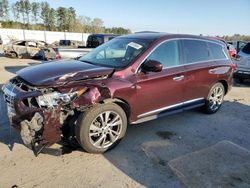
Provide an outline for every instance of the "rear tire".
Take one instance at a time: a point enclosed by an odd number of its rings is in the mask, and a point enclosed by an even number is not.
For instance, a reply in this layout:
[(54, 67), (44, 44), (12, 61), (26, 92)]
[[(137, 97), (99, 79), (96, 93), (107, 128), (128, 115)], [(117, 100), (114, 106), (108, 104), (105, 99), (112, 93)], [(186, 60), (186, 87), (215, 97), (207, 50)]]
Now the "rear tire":
[(112, 103), (106, 104), (100, 104), (93, 107), (82, 114), (80, 116), (77, 121), (76, 130), (75, 128), (75, 133), (77, 140), (84, 150), (90, 153), (103, 153), (117, 145), (124, 136), (127, 128), (127, 117), (125, 113), (121, 107), (116, 104)]
[(222, 83), (216, 83), (210, 90), (210, 91), (203, 107), (203, 111), (208, 114), (212, 114), (217, 112), (220, 108), (223, 102), (225, 93), (225, 89)]
[(11, 58), (17, 58), (18, 57), (17, 53), (13, 52), (10, 53)]

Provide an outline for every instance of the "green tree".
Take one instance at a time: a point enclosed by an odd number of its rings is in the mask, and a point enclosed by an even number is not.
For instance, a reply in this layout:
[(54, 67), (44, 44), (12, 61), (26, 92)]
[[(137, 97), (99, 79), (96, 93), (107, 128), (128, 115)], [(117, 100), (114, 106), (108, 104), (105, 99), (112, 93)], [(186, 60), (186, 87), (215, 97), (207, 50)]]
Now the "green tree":
[(39, 17), (40, 5), (38, 2), (32, 2), (31, 5), (31, 9), (33, 21), (36, 25), (37, 24), (38, 18)]
[(72, 7), (70, 7), (67, 11), (67, 27), (68, 31), (73, 31), (75, 30), (76, 18), (76, 13), (74, 8)]
[(29, 15), (31, 11), (31, 5), (29, 1), (30, 0), (22, 0), (24, 3), (24, 11), (26, 15), (27, 25), (28, 29), (29, 27), (30, 22)]
[(103, 23), (104, 23), (102, 19), (98, 18), (94, 18), (91, 23), (92, 29), (92, 33), (100, 33), (104, 32), (104, 30)]
[(87, 33), (91, 33), (92, 32), (92, 28), (91, 24), (92, 20), (90, 17), (84, 16), (79, 16), (78, 19), (81, 24), (83, 28), (83, 31), (81, 32)]
[(25, 2), (22, 0), (20, 0), (19, 3), (19, 11), (22, 16), (22, 23), (25, 24)]
[(51, 31), (56, 30), (56, 12), (52, 7), (49, 12), (48, 19), (48, 29)]
[(15, 22), (19, 21), (20, 17), (20, 6), (19, 2), (17, 2), (11, 5), (11, 9), (13, 14), (14, 20)]
[(41, 2), (40, 7), (41, 7), (41, 11), (40, 16), (43, 21), (43, 23), (46, 30), (48, 27), (49, 18), (50, 12), (50, 7), (48, 3), (46, 2)]
[[(75, 9), (72, 7), (67, 8), (63, 7), (59, 7), (55, 10), (56, 9), (50, 8), (49, 2), (40, 2), (42, 3), (34, 2), (30, 3), (30, 0), (16, 0), (16, 2), (11, 4), (12, 19), (8, 21), (8, 16), (9, 4), (8, 0), (0, 0), (0, 21), (2, 21), (2, 27), (7, 28), (30, 28), (40, 30), (45, 29), (53, 31), (57, 30), (60, 31), (64, 31), (88, 33), (104, 33), (124, 34), (128, 34), (132, 32), (128, 29), (126, 29), (121, 27), (105, 28), (103, 20), (99, 18), (92, 18), (85, 16), (77, 16)], [(223, 36), (227, 39), (231, 39), (250, 40), (248, 36), (240, 35), (236, 34), (233, 36)]]
[(56, 12), (57, 16), (57, 26), (59, 31), (63, 31), (68, 30), (68, 26), (67, 15), (67, 9), (64, 7), (59, 7)]
[(107, 28), (105, 29), (105, 33), (112, 33), (120, 35), (126, 34), (130, 34), (131, 32), (131, 30), (120, 27), (114, 27), (112, 28)]
[(3, 21), (7, 21), (8, 19), (9, 4), (8, 0), (0, 0), (0, 19)]

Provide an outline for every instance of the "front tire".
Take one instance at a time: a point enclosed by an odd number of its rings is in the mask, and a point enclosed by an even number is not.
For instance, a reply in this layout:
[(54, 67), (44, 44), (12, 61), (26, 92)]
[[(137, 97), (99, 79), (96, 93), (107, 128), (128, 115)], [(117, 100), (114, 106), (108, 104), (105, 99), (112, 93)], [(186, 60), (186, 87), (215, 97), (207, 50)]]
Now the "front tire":
[(225, 93), (225, 89), (222, 83), (216, 83), (210, 90), (210, 91), (203, 107), (203, 111), (208, 114), (212, 114), (217, 112), (220, 108), (223, 102)]
[(90, 153), (103, 153), (108, 150), (115, 146), (124, 136), (127, 128), (127, 117), (124, 111), (121, 107), (116, 104), (112, 103), (106, 104), (99, 104), (91, 108), (82, 114), (81, 114), (79, 118), (76, 126), (75, 133), (77, 140), (84, 150)]

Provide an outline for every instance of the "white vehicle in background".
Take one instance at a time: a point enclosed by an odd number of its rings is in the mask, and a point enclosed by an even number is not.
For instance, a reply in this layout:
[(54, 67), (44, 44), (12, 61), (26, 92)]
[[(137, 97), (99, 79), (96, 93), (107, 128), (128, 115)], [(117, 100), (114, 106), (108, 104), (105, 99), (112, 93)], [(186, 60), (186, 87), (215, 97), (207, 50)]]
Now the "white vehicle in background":
[(80, 57), (85, 55), (92, 50), (97, 47), (104, 43), (109, 41), (118, 36), (119, 35), (111, 34), (93, 34), (89, 35), (85, 46), (77, 41), (69, 40), (60, 40), (59, 44), (60, 45), (56, 47), (57, 51), (60, 55), (62, 59), (77, 59)]
[(239, 52), (236, 56), (237, 61), (236, 62), (236, 71), (234, 73), (234, 78), (235, 78), (241, 83), (243, 83), (245, 79), (250, 79), (250, 42), (248, 42)]

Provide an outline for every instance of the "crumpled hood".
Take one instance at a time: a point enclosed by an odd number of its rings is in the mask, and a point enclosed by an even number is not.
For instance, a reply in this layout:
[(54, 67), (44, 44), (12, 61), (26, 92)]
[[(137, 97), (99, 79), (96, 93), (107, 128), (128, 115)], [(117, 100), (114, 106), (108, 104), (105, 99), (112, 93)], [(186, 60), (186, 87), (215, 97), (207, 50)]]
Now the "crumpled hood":
[(88, 79), (100, 77), (107, 75), (109, 75), (115, 70), (112, 68), (103, 67), (83, 62), (75, 60), (60, 60), (62, 61), (57, 61), (46, 63), (41, 64), (25, 68), (17, 72), (17, 75), (31, 84), (35, 86), (51, 86), (60, 85), (71, 81)]

